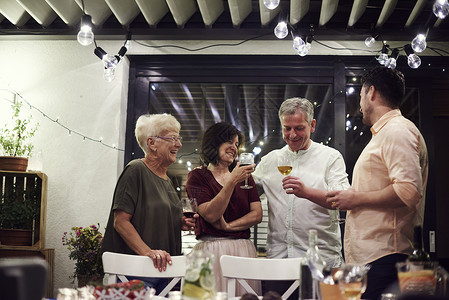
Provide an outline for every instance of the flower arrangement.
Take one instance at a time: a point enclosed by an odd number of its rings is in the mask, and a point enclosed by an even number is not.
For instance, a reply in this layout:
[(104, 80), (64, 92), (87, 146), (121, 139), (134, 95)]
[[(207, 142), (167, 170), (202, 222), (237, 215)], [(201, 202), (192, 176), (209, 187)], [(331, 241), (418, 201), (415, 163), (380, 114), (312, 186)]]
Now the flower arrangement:
[(72, 232), (64, 232), (62, 239), (62, 244), (66, 246), (70, 251), (69, 258), (76, 261), (75, 266), (75, 271), (72, 279), (77, 278), (79, 287), (91, 282), (96, 282), (101, 281), (104, 275), (101, 257), (101, 252), (100, 252), (103, 240), (103, 236), (99, 230), (99, 223), (96, 225), (91, 225), (88, 227), (72, 227)]

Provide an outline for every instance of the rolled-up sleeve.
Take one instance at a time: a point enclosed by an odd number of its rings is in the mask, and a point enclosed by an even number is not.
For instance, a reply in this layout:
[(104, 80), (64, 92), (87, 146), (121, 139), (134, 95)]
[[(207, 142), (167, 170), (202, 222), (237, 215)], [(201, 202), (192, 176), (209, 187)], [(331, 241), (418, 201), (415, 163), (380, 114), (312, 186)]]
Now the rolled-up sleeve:
[(394, 189), (399, 198), (409, 207), (415, 207), (422, 197), (423, 186), (420, 165), (419, 149), (420, 145), (418, 132), (412, 128), (406, 128), (409, 130), (404, 130), (404, 127), (395, 126), (385, 127), (386, 132), (381, 154), (390, 173), (389, 174)]

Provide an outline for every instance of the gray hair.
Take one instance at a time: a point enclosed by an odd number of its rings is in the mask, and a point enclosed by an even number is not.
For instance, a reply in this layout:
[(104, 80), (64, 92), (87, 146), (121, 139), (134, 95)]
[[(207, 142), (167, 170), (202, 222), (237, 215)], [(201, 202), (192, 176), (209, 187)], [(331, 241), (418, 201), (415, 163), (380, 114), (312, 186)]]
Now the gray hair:
[(180, 132), (181, 125), (173, 115), (163, 113), (165, 114), (149, 114), (141, 115), (137, 120), (135, 130), (135, 136), (140, 148), (146, 153), (150, 152), (147, 143), (147, 139), (152, 136), (157, 136), (163, 134), (168, 131), (173, 131)]
[(295, 98), (290, 98), (284, 101), (281, 105), (278, 112), (280, 120), (282, 124), (282, 117), (285, 115), (291, 115), (299, 112), (304, 114), (308, 123), (310, 125), (314, 117), (314, 108), (312, 103), (306, 98), (294, 97)]

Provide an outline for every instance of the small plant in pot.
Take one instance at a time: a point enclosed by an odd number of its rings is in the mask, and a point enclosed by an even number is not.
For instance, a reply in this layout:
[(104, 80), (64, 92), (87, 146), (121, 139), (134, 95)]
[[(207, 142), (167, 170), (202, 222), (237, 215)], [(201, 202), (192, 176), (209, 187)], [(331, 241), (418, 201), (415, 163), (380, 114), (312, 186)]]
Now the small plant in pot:
[[(39, 237), (36, 234), (36, 228), (39, 228), (41, 207), (41, 189), (39, 185), (32, 187), (30, 185), (30, 191), (24, 191), (23, 188), (18, 187), (14, 184), (3, 190), (0, 201), (0, 242), (2, 245), (23, 246), (32, 246)], [(33, 237), (33, 232), (35, 233)]]
[(23, 103), (21, 101), (17, 101), (11, 105), (13, 112), (11, 125), (5, 124), (0, 130), (0, 153), (5, 156), (0, 156), (0, 170), (21, 171), (25, 171), (27, 167), (29, 157), (34, 147), (30, 141), (34, 135), (39, 124), (32, 125), (30, 116), (21, 119), (20, 114)]

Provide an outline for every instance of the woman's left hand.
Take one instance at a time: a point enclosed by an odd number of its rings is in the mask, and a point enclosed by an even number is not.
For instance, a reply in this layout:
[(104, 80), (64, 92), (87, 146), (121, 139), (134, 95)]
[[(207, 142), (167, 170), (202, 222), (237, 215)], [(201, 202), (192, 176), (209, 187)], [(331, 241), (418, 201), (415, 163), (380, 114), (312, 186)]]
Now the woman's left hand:
[(195, 213), (193, 217), (194, 218), (187, 218), (184, 216), (182, 216), (182, 230), (186, 231), (193, 230), (194, 230), (196, 225), (196, 221), (199, 217), (199, 214)]

